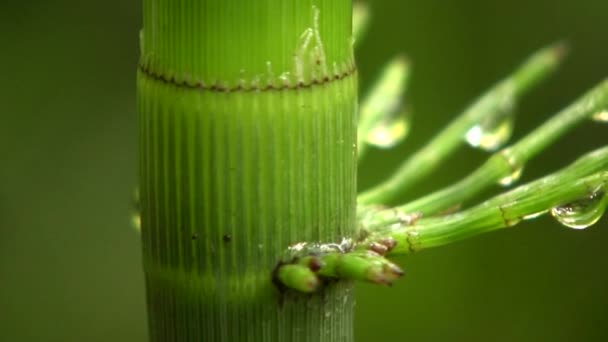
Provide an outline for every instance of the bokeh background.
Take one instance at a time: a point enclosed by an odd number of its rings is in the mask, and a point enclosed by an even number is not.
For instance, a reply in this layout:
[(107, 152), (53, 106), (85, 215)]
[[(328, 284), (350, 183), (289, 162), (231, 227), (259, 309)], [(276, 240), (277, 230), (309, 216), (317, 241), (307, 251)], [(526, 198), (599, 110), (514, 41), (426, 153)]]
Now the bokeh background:
[[(144, 289), (138, 234), (129, 227), (130, 197), (136, 182), (136, 134), (134, 90), (138, 31), (142, 21), (139, 1), (100, 0), (80, 1), (28, 1), (2, 0), (0, 8), (0, 341), (147, 341)], [(408, 275), (391, 289), (359, 285), (356, 326), (358, 341), (431, 341), (436, 340), (559, 341), (608, 339), (608, 257), (608, 219), (585, 231), (568, 230), (546, 217), (507, 230), (399, 259)], [(413, 131), (407, 141), (394, 150), (370, 153), (360, 167), (360, 182), (362, 189), (384, 176), (408, 153), (419, 146), (466, 105), (538, 47), (565, 38), (570, 42), (573, 52), (559, 73), (524, 99), (520, 107), (515, 136), (519, 137), (608, 75), (608, 2), (603, 0), (553, 1), (416, 0), (371, 2), (373, 22), (357, 53), (363, 90), (374, 78), (386, 60), (404, 51), (414, 63), (414, 72), (408, 96), (414, 111)], [(608, 143), (608, 126), (586, 122), (527, 166), (522, 180), (529, 180), (565, 165), (584, 152)], [(463, 146), (437, 173), (410, 192), (413, 198), (463, 177), (488, 155)]]

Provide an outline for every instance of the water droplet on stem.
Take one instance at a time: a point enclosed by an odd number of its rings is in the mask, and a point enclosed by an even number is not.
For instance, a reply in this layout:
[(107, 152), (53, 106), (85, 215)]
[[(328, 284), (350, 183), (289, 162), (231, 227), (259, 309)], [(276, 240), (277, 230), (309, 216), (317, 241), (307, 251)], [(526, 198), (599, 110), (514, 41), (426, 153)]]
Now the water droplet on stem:
[(574, 229), (584, 229), (596, 223), (602, 216), (608, 204), (608, 198), (602, 190), (597, 192), (594, 192), (585, 198), (552, 208), (551, 213), (554, 218), (564, 226)]
[(405, 113), (400, 113), (397, 115), (390, 116), (383, 120), (369, 132), (366, 138), (367, 143), (376, 147), (386, 149), (394, 146), (403, 140), (409, 131), (410, 123), (408, 117)]
[(499, 184), (503, 186), (509, 186), (517, 181), (521, 176), (523, 170), (524, 169), (520, 168), (514, 171), (509, 175), (499, 180)]
[(595, 121), (604, 123), (608, 123), (608, 109), (599, 112), (593, 115), (592, 118)]
[(510, 138), (512, 134), (514, 123), (515, 102), (510, 89), (504, 94), (500, 104), (495, 113), (490, 114), (484, 118), (477, 124), (467, 131), (465, 135), (465, 139), (470, 146), (487, 151), (495, 151), (506, 143)]
[(510, 174), (500, 179), (498, 183), (503, 186), (509, 186), (515, 182), (521, 177), (523, 170), (523, 165), (512, 153), (511, 149), (507, 148), (499, 153), (505, 158), (511, 169)]
[(506, 143), (512, 134), (513, 126), (513, 122), (512, 118), (508, 117), (497, 123), (487, 124), (478, 124), (471, 128), (466, 134), (466, 141), (473, 147), (479, 148), (488, 151), (494, 151)]
[(525, 220), (529, 220), (537, 218), (548, 212), (548, 210), (545, 210), (541, 211), (527, 215), (526, 215), (522, 218)]

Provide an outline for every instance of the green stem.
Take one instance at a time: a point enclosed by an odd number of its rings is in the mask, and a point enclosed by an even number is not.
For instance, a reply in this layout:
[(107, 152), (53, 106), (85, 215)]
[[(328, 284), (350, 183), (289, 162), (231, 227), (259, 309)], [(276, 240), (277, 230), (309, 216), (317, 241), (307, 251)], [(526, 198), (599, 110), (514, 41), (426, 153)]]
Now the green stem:
[(484, 118), (500, 115), (506, 105), (510, 106), (522, 95), (554, 71), (564, 55), (564, 46), (559, 44), (542, 50), (533, 55), (518, 69), (511, 75), (496, 85), (476, 101), (420, 150), (406, 160), (392, 176), (385, 181), (370, 189), (365, 191), (358, 196), (358, 202), (362, 204), (373, 204), (388, 203), (396, 200), (408, 189), (430, 173), (451, 153), (460, 145), (467, 131)]
[(403, 56), (397, 56), (386, 65), (380, 76), (362, 102), (360, 109), (360, 116), (357, 135), (358, 157), (360, 161), (365, 154), (369, 146), (369, 136), (373, 129), (386, 122), (389, 123), (391, 118), (401, 114), (402, 109), (403, 97), (410, 75), (410, 62)]
[(366, 2), (362, 1), (355, 1), (353, 4), (353, 16), (352, 20), (353, 32), (353, 37), (355, 44), (358, 44), (365, 36), (367, 32), (370, 20), (370, 13), (369, 6)]
[(394, 254), (440, 246), (483, 233), (499, 229), (512, 227), (528, 217), (536, 217), (555, 207), (595, 195), (593, 191), (604, 192), (608, 181), (608, 172), (604, 171), (564, 185), (559, 178), (542, 180), (545, 184), (536, 183), (529, 185), (529, 191), (520, 198), (509, 199), (509, 193), (472, 209), (446, 218), (422, 220), (410, 232), (400, 236), (400, 241), (408, 241), (401, 249), (395, 248)]
[(601, 83), (574, 103), (557, 114), (532, 132), (510, 147), (506, 148), (490, 157), (482, 166), (460, 181), (444, 189), (423, 197), (399, 207), (399, 210), (407, 212), (419, 212), (425, 215), (435, 214), (452, 206), (460, 204), (492, 185), (502, 180), (509, 184), (516, 180), (521, 173), (524, 164), (534, 157), (544, 149), (558, 139), (569, 130), (575, 127), (583, 121), (590, 118), (597, 113), (608, 107), (608, 80)]
[[(305, 296), (274, 286), (271, 271), (283, 256), (284, 247), (302, 241), (336, 241), (355, 233), (357, 80), (352, 53), (351, 24), (351, 3), (347, 0), (298, 1), (262, 0), (253, 2), (230, 0), (144, 0), (144, 27), (142, 33), (142, 56), (138, 79), (138, 115), (140, 130), (140, 176), (142, 243), (147, 292), (150, 340), (158, 341), (353, 341), (353, 306), (352, 283), (341, 282), (325, 287), (323, 293)], [(293, 269), (285, 279), (305, 279), (305, 274)]]
[(577, 229), (585, 228), (597, 222), (608, 206), (608, 145), (582, 157), (565, 169), (495, 197), (465, 211), (442, 217), (425, 218), (415, 215), (409, 215), (397, 208), (375, 210), (371, 207), (365, 207), (359, 210), (360, 233), (356, 241), (346, 240), (341, 244), (300, 244), (291, 254), (290, 262), (281, 266), (278, 270), (283, 285), (305, 292), (311, 292), (322, 288), (322, 284), (332, 279), (351, 279), (389, 285), (403, 274), (402, 270), (385, 257), (415, 252), (421, 249), (444, 245), (483, 233), (516, 225), (523, 220), (535, 218), (550, 211), (562, 225)]
[(585, 198), (595, 194), (604, 194), (608, 189), (608, 146), (585, 155), (563, 170), (516, 188), (508, 192), (495, 197), (467, 210), (441, 217), (425, 218), (404, 222), (405, 213), (398, 209), (388, 209), (369, 214), (362, 224), (362, 228), (370, 234), (361, 245), (367, 248), (372, 242), (385, 240), (389, 238), (397, 241), (397, 246), (390, 251), (389, 255), (408, 253), (421, 249), (439, 246), (497, 229), (510, 227), (525, 219), (535, 217), (554, 207)]

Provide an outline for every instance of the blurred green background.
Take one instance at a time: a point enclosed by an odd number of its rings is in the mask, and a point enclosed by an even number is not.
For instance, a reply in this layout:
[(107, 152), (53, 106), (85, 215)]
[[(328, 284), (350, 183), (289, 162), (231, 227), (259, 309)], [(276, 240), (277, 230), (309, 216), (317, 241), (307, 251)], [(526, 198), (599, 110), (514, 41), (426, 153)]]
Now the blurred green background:
[[(136, 136), (134, 82), (137, 57), (137, 34), (142, 21), (139, 1), (26, 1), (3, 0), (0, 6), (0, 118), (0, 341), (143, 341), (147, 339), (143, 282), (138, 235), (129, 226), (130, 197), (136, 181)], [(356, 328), (359, 341), (510, 340), (608, 340), (608, 297), (607, 218), (584, 232), (568, 230), (546, 217), (507, 230), (397, 260), (406, 268), (407, 276), (392, 289), (359, 285)], [(608, 75), (607, 0), (494, 2), (479, 0), (386, 1), (372, 1), (373, 23), (357, 54), (363, 89), (371, 82), (385, 61), (401, 51), (407, 53), (415, 65), (408, 99), (414, 108), (414, 130), (406, 142), (394, 150), (369, 153), (360, 170), (360, 187), (367, 187), (388, 173), (406, 154), (416, 148), (475, 97), (508, 72), (535, 48), (566, 37), (573, 51), (563, 69), (521, 103), (515, 137), (519, 137)], [(577, 155), (608, 142), (607, 126), (585, 123), (525, 168), (524, 180), (532, 179), (572, 161)], [(463, 147), (428, 181), (420, 184), (410, 195), (417, 196), (458, 179), (484, 160), (487, 154)]]

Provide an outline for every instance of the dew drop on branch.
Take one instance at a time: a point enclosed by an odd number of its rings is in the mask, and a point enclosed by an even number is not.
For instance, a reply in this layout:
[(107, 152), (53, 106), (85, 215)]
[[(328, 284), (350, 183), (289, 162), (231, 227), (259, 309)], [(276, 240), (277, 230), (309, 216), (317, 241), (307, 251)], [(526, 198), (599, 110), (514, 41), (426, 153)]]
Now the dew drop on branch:
[(393, 147), (404, 139), (409, 131), (410, 125), (408, 117), (405, 113), (401, 113), (401, 114), (390, 117), (383, 120), (371, 130), (366, 137), (366, 141), (367, 143), (376, 147), (385, 149)]
[(140, 195), (139, 188), (135, 188), (132, 199), (132, 206), (130, 216), (130, 222), (132, 227), (139, 232), (140, 230), (141, 232), (141, 214)]
[(593, 115), (592, 118), (595, 121), (604, 123), (608, 123), (608, 109), (599, 112)]
[(603, 191), (598, 191), (592, 193), (585, 198), (552, 208), (551, 213), (554, 218), (564, 226), (574, 229), (584, 229), (596, 223), (601, 218), (605, 211), (608, 204), (608, 198)]
[(512, 171), (509, 175), (499, 180), (499, 184), (503, 186), (509, 186), (516, 182), (521, 176), (521, 175), (523, 171), (523, 167), (518, 167)]
[(510, 186), (520, 178), (523, 172), (524, 164), (520, 162), (517, 158), (512, 152), (510, 148), (507, 148), (499, 153), (505, 158), (510, 168), (510, 173), (506, 176), (498, 180), (498, 183), (503, 186)]
[(139, 213), (140, 212), (133, 212), (132, 214), (131, 212), (131, 217), (130, 221), (131, 225), (135, 230), (140, 231), (141, 231), (141, 217)]
[(467, 131), (465, 135), (465, 140), (470, 146), (487, 151), (495, 151), (506, 143), (510, 138), (512, 134), (514, 123), (515, 101), (511, 88), (507, 87), (501, 98), (496, 111), (485, 117), (479, 122)]
[(494, 151), (506, 143), (511, 136), (513, 128), (513, 120), (510, 116), (504, 118), (498, 122), (493, 122), (491, 123), (485, 122), (474, 126), (467, 132), (465, 137), (468, 144), (475, 148), (479, 148), (486, 151)]
[(526, 215), (522, 218), (525, 220), (531, 220), (539, 217), (543, 215), (549, 211), (547, 210), (544, 210), (537, 212)]

